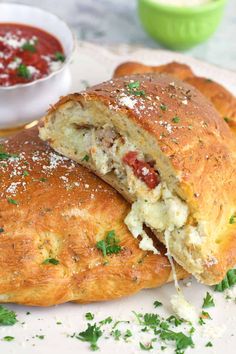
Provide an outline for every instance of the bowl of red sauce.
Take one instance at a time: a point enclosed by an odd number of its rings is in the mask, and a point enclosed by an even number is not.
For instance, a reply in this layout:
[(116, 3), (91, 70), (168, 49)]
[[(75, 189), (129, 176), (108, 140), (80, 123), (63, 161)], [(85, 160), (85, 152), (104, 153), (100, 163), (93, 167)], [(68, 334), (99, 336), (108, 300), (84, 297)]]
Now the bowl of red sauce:
[(69, 65), (74, 50), (75, 42), (74, 37), (70, 29), (65, 22), (53, 14), (39, 8), (25, 5), (4, 3), (0, 3), (0, 129), (6, 129), (23, 125), (28, 123), (43, 116), (50, 105), (57, 101), (60, 96), (66, 94), (70, 91), (71, 81), (71, 77)]

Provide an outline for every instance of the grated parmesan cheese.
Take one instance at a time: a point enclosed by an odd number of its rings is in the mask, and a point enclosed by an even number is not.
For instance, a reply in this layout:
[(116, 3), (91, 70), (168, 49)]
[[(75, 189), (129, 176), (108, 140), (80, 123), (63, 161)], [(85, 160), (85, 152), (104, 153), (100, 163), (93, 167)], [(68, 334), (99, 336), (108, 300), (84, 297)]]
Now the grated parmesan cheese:
[(119, 100), (119, 102), (120, 104), (125, 106), (131, 109), (133, 109), (135, 105), (137, 102), (137, 100), (135, 99), (133, 99), (129, 96), (122, 96)]

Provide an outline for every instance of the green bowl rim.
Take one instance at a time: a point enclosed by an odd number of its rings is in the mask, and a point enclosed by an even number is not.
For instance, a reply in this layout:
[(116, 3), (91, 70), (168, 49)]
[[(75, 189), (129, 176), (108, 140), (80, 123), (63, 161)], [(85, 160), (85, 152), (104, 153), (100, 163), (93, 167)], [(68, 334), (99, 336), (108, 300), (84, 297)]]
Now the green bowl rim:
[(206, 4), (193, 6), (181, 6), (167, 5), (159, 3), (154, 0), (138, 0), (140, 4), (140, 2), (148, 4), (146, 5), (150, 5), (154, 8), (162, 10), (165, 12), (180, 14), (190, 14), (207, 12), (215, 9), (224, 5), (225, 5), (228, 0), (215, 0), (210, 2)]

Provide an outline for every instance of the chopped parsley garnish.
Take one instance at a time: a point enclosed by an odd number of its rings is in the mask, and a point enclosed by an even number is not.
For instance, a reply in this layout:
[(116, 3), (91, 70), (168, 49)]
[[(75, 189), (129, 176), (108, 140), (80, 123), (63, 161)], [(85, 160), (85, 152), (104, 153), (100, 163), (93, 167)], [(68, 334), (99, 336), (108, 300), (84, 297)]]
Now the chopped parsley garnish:
[(88, 324), (88, 325), (87, 329), (83, 332), (80, 332), (77, 336), (76, 334), (76, 338), (82, 341), (85, 341), (90, 343), (90, 349), (94, 351), (100, 348), (97, 346), (97, 342), (100, 337), (102, 336), (102, 332), (99, 326), (98, 327), (96, 323), (93, 325)]
[(30, 315), (32, 313), (28, 311), (27, 313), (26, 311), (26, 315)]
[(139, 344), (141, 349), (147, 351), (151, 350), (152, 349), (153, 349), (152, 343), (144, 344), (140, 342)]
[(236, 222), (236, 213), (235, 213), (232, 215), (231, 216), (229, 220), (229, 224), (235, 224)]
[(207, 292), (205, 299), (204, 297), (202, 308), (206, 308), (213, 307), (215, 306), (213, 297), (211, 296), (209, 292)]
[(163, 321), (164, 322), (161, 322), (159, 326), (160, 326), (161, 329), (165, 330), (169, 329), (169, 324), (167, 322)]
[(139, 324), (140, 325), (144, 325), (143, 319), (143, 315), (139, 313), (137, 313), (134, 311), (132, 311), (136, 318)]
[(24, 169), (23, 174), (24, 177), (29, 176), (29, 173), (26, 169), (25, 171)]
[[(182, 319), (175, 323), (179, 319), (174, 316), (170, 316), (168, 320), (154, 313), (137, 313), (133, 311), (138, 321), (137, 325), (139, 326), (141, 332), (153, 332), (154, 336), (147, 343), (139, 342), (140, 349), (147, 351), (154, 349), (153, 344), (159, 341), (163, 352), (167, 347), (167, 341), (172, 341), (171, 346), (175, 343), (175, 354), (183, 354), (188, 347), (194, 347), (192, 336), (194, 329), (190, 323), (186, 322)], [(85, 331), (78, 334), (74, 333), (70, 338), (76, 338), (82, 341), (89, 342), (91, 350), (95, 350), (99, 349), (97, 343), (98, 339), (104, 334), (101, 328), (103, 324), (109, 324), (114, 321), (109, 317), (104, 320), (99, 322), (98, 324), (94, 323), (93, 325), (87, 324), (88, 328)], [(111, 330), (110, 335), (114, 340), (119, 341), (122, 337), (127, 343), (133, 335), (131, 331), (128, 327), (123, 331), (114, 328), (120, 323), (129, 323), (129, 321), (121, 321), (123, 320), (114, 322), (110, 326)], [(187, 333), (172, 331), (172, 325), (176, 326), (184, 322), (188, 323), (190, 327)], [(206, 314), (203, 310), (202, 314)]]
[(121, 335), (121, 331), (117, 329), (115, 331), (114, 329), (111, 333), (115, 340), (118, 340), (116, 341), (120, 340)]
[(189, 329), (189, 334), (193, 334), (195, 332), (195, 328), (193, 327), (191, 327), (190, 331)]
[(89, 312), (85, 314), (85, 318), (90, 321), (94, 319), (94, 315), (91, 313)]
[(16, 200), (11, 198), (7, 198), (7, 200), (9, 204), (18, 205), (19, 204)]
[(4, 341), (5, 341), (9, 342), (14, 340), (15, 338), (11, 336), (6, 336), (1, 339)]
[(160, 107), (161, 110), (163, 111), (167, 111), (167, 106), (165, 104), (161, 104)]
[(14, 311), (12, 311), (1, 305), (0, 306), (0, 325), (10, 325), (8, 326), (14, 325), (17, 321), (16, 315)]
[(198, 321), (198, 324), (202, 326), (202, 325), (206, 324), (202, 317), (200, 317)]
[(0, 233), (3, 233), (4, 232), (4, 228), (0, 227)]
[(126, 340), (132, 336), (132, 332), (128, 329), (127, 329), (124, 335), (124, 339)]
[(176, 343), (176, 353), (187, 348), (188, 347), (194, 347), (194, 344), (192, 340), (191, 336), (186, 336), (184, 333), (180, 332), (174, 332), (170, 330), (166, 331), (162, 331), (160, 334), (160, 338), (164, 340), (171, 341), (175, 341)]
[(144, 322), (143, 321), (143, 325), (152, 327), (157, 326), (160, 324), (160, 319), (159, 315), (150, 313), (146, 313), (143, 318)]
[(213, 344), (210, 342), (209, 342), (204, 346), (209, 347), (213, 347)]
[(58, 61), (64, 62), (65, 60), (65, 55), (62, 53), (58, 51), (55, 53), (55, 60)]
[(58, 260), (54, 258), (48, 258), (44, 260), (42, 264), (49, 264), (58, 265), (60, 263), (59, 260)]
[(6, 160), (10, 158), (17, 158), (20, 157), (16, 154), (7, 153), (3, 151), (0, 151), (0, 160)]
[(143, 90), (138, 89), (140, 88), (140, 82), (138, 81), (134, 81), (136, 82), (131, 82), (127, 85), (128, 93), (136, 96), (145, 96), (145, 91)]
[(156, 300), (153, 304), (155, 308), (162, 306), (162, 303)]
[(232, 269), (228, 271), (225, 277), (220, 283), (215, 286), (214, 290), (220, 292), (222, 292), (227, 289), (235, 285), (236, 283), (236, 269)]
[(209, 313), (204, 311), (202, 311), (200, 317), (200, 318), (205, 319), (212, 319)]
[(44, 177), (39, 177), (41, 178), (33, 178), (33, 181), (36, 182), (47, 182), (48, 179)]
[(113, 326), (112, 329), (115, 329), (116, 328), (118, 324), (123, 323), (130, 323), (130, 321), (118, 320), (120, 321), (116, 321)]
[(36, 339), (37, 338), (41, 340), (42, 340), (46, 337), (43, 335), (36, 335)]
[(231, 120), (227, 117), (224, 117), (225, 122), (229, 123), (230, 121)]
[(140, 82), (138, 81), (134, 81), (136, 82), (131, 82), (128, 84), (128, 88), (131, 90), (136, 89), (140, 87)]
[(22, 48), (23, 50), (28, 51), (33, 53), (36, 52), (36, 48), (35, 43), (33, 44), (28, 41), (22, 46)]
[(177, 116), (176, 116), (171, 120), (175, 123), (179, 123), (180, 122), (180, 118)]
[(99, 324), (103, 325), (108, 324), (112, 322), (112, 318), (110, 316), (105, 319), (99, 322)]
[(89, 160), (89, 155), (86, 154), (82, 159), (82, 161), (84, 161), (88, 162)]
[(212, 319), (209, 313), (204, 311), (201, 312), (198, 322), (200, 326), (201, 324), (201, 326), (206, 324), (205, 320), (207, 320)]
[(173, 315), (171, 315), (171, 316), (167, 318), (167, 322), (171, 323), (172, 324), (176, 326), (174, 327), (176, 327), (180, 325), (184, 322), (184, 320)]
[(30, 79), (31, 75), (30, 76), (30, 72), (27, 66), (23, 64), (20, 64), (17, 69), (17, 72), (18, 76), (22, 77), (26, 79)]
[(140, 330), (143, 332), (148, 332), (149, 331), (148, 327), (145, 327)]
[(46, 182), (47, 180), (47, 178), (43, 177), (39, 178), (39, 181), (42, 182)]
[(120, 241), (116, 237), (115, 231), (114, 230), (110, 230), (112, 231), (107, 232), (105, 239), (97, 242), (96, 245), (97, 249), (101, 250), (104, 257), (111, 254), (116, 254), (120, 252), (122, 248), (121, 247), (119, 244)]

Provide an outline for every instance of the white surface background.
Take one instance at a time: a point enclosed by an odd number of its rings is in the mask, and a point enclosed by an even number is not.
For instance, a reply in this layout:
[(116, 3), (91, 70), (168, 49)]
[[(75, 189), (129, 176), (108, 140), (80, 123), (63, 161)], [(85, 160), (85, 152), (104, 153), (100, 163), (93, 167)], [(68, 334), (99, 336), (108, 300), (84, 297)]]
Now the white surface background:
[[(15, 2), (29, 4), (47, 9), (64, 18), (68, 23), (76, 32), (79, 39), (107, 45), (122, 43), (154, 48), (161, 47), (155, 42), (143, 31), (136, 13), (136, 0), (9, 0), (2, 1), (5, 2)], [(236, 0), (228, 0), (228, 4), (225, 13), (224, 19), (217, 31), (209, 41), (198, 46), (186, 52), (193, 56), (228, 69), (236, 70)]]

